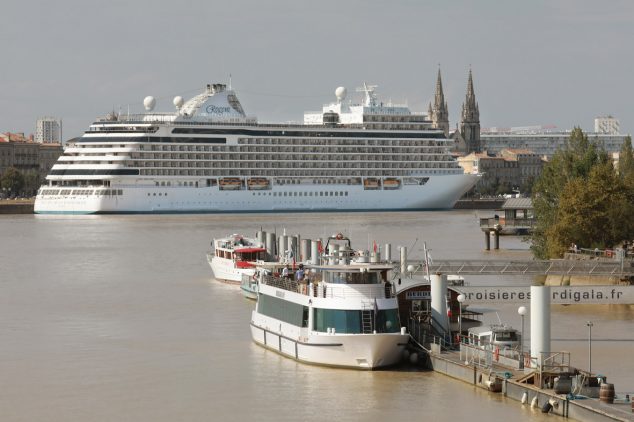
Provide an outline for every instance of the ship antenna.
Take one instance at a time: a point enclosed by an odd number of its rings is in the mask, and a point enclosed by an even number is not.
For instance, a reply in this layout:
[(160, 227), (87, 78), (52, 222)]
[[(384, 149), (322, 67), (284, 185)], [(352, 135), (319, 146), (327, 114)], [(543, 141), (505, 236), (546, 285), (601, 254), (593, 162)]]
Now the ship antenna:
[(229, 90), (232, 90), (232, 76), (230, 72), (229, 79)]

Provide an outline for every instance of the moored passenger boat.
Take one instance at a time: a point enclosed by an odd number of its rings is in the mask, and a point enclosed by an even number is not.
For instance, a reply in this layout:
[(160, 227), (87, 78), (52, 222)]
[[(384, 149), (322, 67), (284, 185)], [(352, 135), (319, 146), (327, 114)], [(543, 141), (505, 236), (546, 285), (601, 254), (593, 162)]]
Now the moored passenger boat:
[(290, 358), (306, 363), (358, 369), (373, 369), (398, 363), (409, 340), (405, 328), (400, 326), (397, 301), (392, 284), (388, 281), (388, 273), (394, 266), (389, 264), (367, 262), (367, 254), (355, 254), (345, 245), (340, 248), (325, 247), (329, 254), (322, 256), (320, 264), (306, 264), (306, 277), (286, 277), (260, 272), (256, 309), (252, 312), (251, 327), (252, 338), (256, 343)]
[(266, 248), (258, 241), (238, 234), (234, 234), (228, 237), (212, 240), (213, 250), (207, 254), (208, 261), (216, 279), (229, 282), (241, 283), (243, 274), (251, 278), (255, 273), (255, 262), (266, 258)]

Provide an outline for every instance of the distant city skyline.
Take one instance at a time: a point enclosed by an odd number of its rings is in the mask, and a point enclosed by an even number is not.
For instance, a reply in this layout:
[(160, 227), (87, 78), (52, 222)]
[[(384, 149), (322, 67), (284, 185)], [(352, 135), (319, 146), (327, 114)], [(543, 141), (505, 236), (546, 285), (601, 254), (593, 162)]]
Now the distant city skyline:
[(94, 119), (111, 111), (142, 112), (142, 99), (149, 94), (157, 97), (157, 111), (173, 111), (172, 98), (180, 94), (186, 99), (203, 90), (206, 83), (231, 81), (246, 112), (262, 121), (302, 121), (304, 111), (321, 109), (321, 105), (333, 99), (336, 86), (347, 86), (350, 98), (360, 99), (354, 88), (365, 82), (379, 85), (377, 92), (381, 101), (407, 102), (414, 111), (427, 111), (427, 104), (433, 99), (437, 68), (441, 67), (451, 129), (456, 128), (465, 96), (468, 72), (472, 68), (482, 127), (554, 125), (563, 130), (578, 126), (592, 132), (596, 116), (610, 115), (620, 120), (621, 134), (634, 132), (631, 102), (634, 26), (634, 3), (624, 0), (606, 3), (594, 1), (479, 2), (355, 1), (336, 2), (329, 0), (316, 3), (286, 1), (213, 3), (194, 1), (181, 5), (163, 1), (113, 1), (96, 9), (92, 1), (64, 0), (57, 2), (32, 1), (3, 3), (0, 39), (4, 58), (12, 63), (2, 67), (0, 82), (0, 131), (34, 133), (37, 117), (51, 114), (64, 120), (64, 139), (80, 135)]

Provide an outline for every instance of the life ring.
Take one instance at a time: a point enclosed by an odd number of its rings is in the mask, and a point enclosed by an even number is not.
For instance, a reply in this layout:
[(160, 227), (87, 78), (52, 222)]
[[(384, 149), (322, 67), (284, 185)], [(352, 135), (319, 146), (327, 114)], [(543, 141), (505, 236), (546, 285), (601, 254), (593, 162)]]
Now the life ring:
[(498, 346), (496, 346), (494, 353), (495, 360), (498, 361), (499, 361), (499, 355), (500, 351)]

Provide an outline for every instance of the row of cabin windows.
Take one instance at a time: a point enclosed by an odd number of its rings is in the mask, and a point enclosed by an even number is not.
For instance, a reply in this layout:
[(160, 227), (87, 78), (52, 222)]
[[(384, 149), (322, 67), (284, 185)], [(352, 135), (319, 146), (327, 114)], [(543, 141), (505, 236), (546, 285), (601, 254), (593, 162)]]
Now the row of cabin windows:
[(335, 191), (325, 192), (321, 192), (252, 192), (252, 196), (269, 196), (292, 197), (290, 196), (296, 197), (321, 196), (319, 197), (328, 196), (348, 196), (348, 191)]

